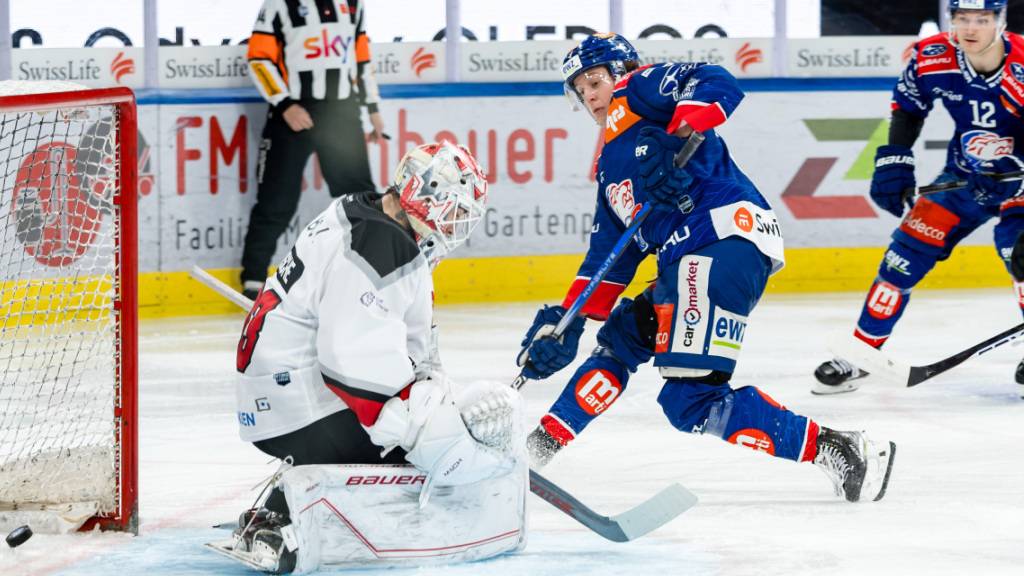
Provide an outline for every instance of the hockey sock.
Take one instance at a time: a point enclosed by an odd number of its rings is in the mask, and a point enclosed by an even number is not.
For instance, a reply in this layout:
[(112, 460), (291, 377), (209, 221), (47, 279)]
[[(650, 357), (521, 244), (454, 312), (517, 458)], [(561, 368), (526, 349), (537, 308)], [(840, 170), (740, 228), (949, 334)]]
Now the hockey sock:
[(808, 418), (791, 412), (755, 387), (749, 386), (733, 390), (726, 385), (698, 383), (670, 378), (657, 398), (673, 425), (679, 429), (717, 436), (729, 442), (786, 459), (797, 461), (812, 460), (816, 454), (816, 444), (818, 425)]

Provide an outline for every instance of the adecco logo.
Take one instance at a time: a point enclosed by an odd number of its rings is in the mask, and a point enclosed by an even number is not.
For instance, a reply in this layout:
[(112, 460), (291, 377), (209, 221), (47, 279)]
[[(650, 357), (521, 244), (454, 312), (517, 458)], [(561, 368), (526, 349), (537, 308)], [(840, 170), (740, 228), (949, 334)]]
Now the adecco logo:
[(763, 53), (760, 49), (751, 47), (750, 42), (745, 42), (737, 51), (734, 57), (736, 63), (742, 72), (746, 72), (748, 67), (754, 64), (763, 62)]

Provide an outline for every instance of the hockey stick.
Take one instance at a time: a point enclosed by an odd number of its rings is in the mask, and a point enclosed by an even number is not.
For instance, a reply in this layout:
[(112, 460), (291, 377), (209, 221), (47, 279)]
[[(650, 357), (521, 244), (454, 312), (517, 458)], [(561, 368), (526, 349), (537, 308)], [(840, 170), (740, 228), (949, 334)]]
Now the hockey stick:
[[(926, 195), (937, 192), (955, 189), (963, 188), (967, 186), (969, 182), (962, 180), (957, 180), (923, 186), (918, 189), (918, 195)], [(1024, 171), (1013, 171), (1004, 173), (982, 173), (982, 175), (991, 177), (998, 182), (1017, 180), (1021, 180), (1024, 175)]]
[[(698, 498), (679, 483), (673, 483), (644, 502), (624, 512), (612, 517), (600, 515), (535, 471), (530, 470), (530, 491), (592, 531), (605, 538), (617, 542), (630, 541), (664, 525), (696, 504)], [(245, 310), (252, 308), (252, 301), (194, 264), (190, 272), (193, 278), (217, 292)], [(234, 528), (229, 521), (215, 526), (215, 528)]]
[[(642, 205), (640, 210), (634, 216), (630, 224), (613, 247), (604, 261), (594, 274), (571, 306), (564, 314), (549, 336), (556, 339), (560, 338), (596, 290), (605, 277), (631, 242), (652, 210), (652, 203), (648, 202)], [(693, 132), (689, 137), (683, 147), (674, 157), (674, 165), (678, 168), (683, 168), (706, 138), (701, 132)], [(528, 381), (522, 370), (512, 383), (512, 387), (518, 390)]]
[(947, 371), (975, 356), (979, 356), (1024, 335), (1024, 322), (985, 340), (953, 355), (933, 363), (921, 366), (909, 366), (892, 359), (881, 351), (854, 337), (847, 335), (835, 335), (830, 339), (828, 347), (838, 357), (847, 360), (873, 374), (909, 387), (915, 386), (937, 375)]

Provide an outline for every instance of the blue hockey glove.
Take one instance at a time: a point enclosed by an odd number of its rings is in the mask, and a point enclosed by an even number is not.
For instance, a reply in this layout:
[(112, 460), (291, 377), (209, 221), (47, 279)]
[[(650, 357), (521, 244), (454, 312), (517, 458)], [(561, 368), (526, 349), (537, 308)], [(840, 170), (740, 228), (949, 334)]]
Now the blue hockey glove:
[(1024, 181), (1019, 178), (998, 181), (997, 176), (991, 176), (985, 174), (1006, 174), (1021, 171), (1024, 167), (1024, 163), (1013, 155), (1007, 155), (991, 161), (986, 162), (980, 167), (978, 172), (973, 172), (967, 175), (968, 189), (972, 191), (977, 202), (984, 206), (997, 206), (1008, 199), (1022, 193), (1024, 189)]
[(1017, 282), (1024, 282), (1024, 233), (1019, 234), (1011, 252), (1009, 265), (1011, 274)]
[(879, 207), (897, 217), (902, 216), (905, 203), (911, 205), (916, 187), (914, 172), (915, 161), (912, 150), (908, 147), (895, 145), (886, 145), (878, 147), (875, 158), (875, 168), (870, 187), (870, 196)]
[(560, 339), (553, 338), (552, 332), (566, 312), (563, 306), (545, 306), (537, 312), (532, 325), (521, 344), (523, 348), (516, 360), (518, 365), (523, 368), (523, 376), (536, 380), (546, 378), (570, 364), (576, 356), (579, 342), (584, 326), (585, 318), (578, 316), (571, 322)]
[(683, 147), (687, 140), (667, 133), (661, 128), (647, 125), (640, 130), (635, 153), (639, 163), (639, 185), (656, 205), (681, 206), (690, 205), (692, 210), (692, 199), (687, 203), (686, 198), (694, 180), (692, 176), (684, 169), (676, 168), (674, 164), (674, 157)]

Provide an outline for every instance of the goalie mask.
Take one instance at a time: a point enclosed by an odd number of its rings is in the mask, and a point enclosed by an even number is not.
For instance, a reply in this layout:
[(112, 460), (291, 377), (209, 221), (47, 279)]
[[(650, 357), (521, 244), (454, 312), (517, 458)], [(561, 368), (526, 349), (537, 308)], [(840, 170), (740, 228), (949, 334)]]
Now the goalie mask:
[(484, 215), (487, 192), (486, 176), (473, 157), (465, 148), (446, 142), (421, 145), (407, 153), (396, 168), (393, 185), (399, 195), (400, 205), (407, 215), (420, 249), (432, 267), (453, 250), (467, 240)]
[(561, 70), (564, 81), (564, 90), (573, 110), (578, 110), (583, 102), (574, 85), (574, 81), (580, 76), (597, 67), (602, 66), (607, 68), (614, 82), (626, 74), (631, 64), (636, 65), (639, 61), (639, 56), (635, 48), (622, 36), (612, 33), (604, 33), (588, 36), (569, 52), (564, 59)]

